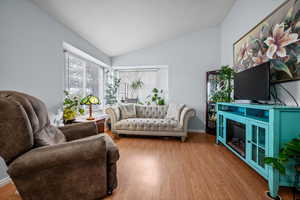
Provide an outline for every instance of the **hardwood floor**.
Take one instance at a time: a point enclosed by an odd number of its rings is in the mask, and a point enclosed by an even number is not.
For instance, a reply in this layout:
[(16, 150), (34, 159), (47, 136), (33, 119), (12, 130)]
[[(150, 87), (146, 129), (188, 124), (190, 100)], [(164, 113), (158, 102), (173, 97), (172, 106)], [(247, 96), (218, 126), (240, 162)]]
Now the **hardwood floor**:
[[(118, 164), (118, 171), (119, 185), (112, 195), (104, 200), (264, 200), (268, 199), (264, 194), (267, 189), (267, 182), (260, 176), (223, 146), (214, 145), (214, 137), (206, 134), (190, 134), (189, 138), (185, 143), (181, 143), (179, 139), (169, 138), (122, 137), (118, 139), (114, 138), (120, 149), (121, 158)], [(21, 200), (14, 192), (14, 186), (8, 185), (0, 189), (0, 200)], [(281, 188), (280, 193), (284, 200), (292, 200), (291, 189)]]

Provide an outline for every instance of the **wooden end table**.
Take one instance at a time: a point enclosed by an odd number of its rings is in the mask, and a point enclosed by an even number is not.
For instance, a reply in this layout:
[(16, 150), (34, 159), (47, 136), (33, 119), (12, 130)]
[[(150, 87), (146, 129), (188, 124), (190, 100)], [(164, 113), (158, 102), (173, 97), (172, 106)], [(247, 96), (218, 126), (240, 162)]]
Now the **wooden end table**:
[(104, 133), (105, 131), (105, 122), (108, 117), (108, 115), (106, 114), (102, 114), (100, 115), (101, 114), (93, 116), (96, 118), (93, 120), (86, 120), (87, 116), (81, 116), (75, 119), (74, 123), (81, 123), (92, 122), (96, 122), (99, 134), (100, 133)]

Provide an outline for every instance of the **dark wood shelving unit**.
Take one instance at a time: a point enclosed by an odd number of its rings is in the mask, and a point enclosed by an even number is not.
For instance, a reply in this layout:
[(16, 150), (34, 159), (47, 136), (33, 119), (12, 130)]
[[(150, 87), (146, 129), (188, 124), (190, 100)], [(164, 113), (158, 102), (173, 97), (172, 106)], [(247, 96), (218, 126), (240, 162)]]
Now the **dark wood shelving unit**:
[(216, 109), (215, 105), (217, 105), (213, 102), (212, 102), (210, 98), (214, 91), (216, 91), (216, 90), (218, 86), (218, 82), (219, 70), (214, 70), (212, 71), (208, 71), (206, 74), (206, 129), (206, 133), (214, 135), (216, 135)]

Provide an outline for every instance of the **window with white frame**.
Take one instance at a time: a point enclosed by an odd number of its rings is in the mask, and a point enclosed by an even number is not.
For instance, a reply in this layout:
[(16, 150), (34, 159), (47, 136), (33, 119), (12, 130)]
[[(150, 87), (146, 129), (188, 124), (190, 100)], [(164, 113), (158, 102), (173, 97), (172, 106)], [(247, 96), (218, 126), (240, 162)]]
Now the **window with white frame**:
[[(159, 67), (151, 66), (145, 67), (116, 67), (115, 70), (117, 74), (121, 81), (119, 90), (118, 95), (118, 99), (121, 101), (128, 99), (138, 99), (138, 102), (144, 103), (148, 101), (153, 89), (156, 88), (163, 91), (163, 96), (166, 101), (168, 98), (168, 66)], [(135, 82), (140, 81), (142, 82), (142, 86), (136, 89), (132, 87), (133, 83), (137, 83)]]
[(69, 52), (65, 52), (66, 60), (65, 81), (66, 89), (69, 93), (73, 95), (77, 95), (81, 97), (84, 97), (88, 95), (93, 95), (99, 97), (102, 101), (104, 94), (104, 68), (97, 64), (81, 57)]

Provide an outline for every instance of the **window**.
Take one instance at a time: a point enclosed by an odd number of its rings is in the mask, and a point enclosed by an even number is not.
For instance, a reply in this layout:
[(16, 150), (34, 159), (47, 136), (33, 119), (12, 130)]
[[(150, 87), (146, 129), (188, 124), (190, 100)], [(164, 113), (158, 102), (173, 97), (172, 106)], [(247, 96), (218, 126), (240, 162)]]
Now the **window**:
[[(121, 68), (116, 67), (117, 76), (121, 79), (118, 97), (119, 100), (134, 99), (138, 99), (139, 102), (144, 103), (149, 100), (148, 96), (151, 95), (153, 89), (156, 88), (163, 91), (163, 96), (167, 101), (168, 95), (168, 68), (166, 67), (119, 67)], [(132, 87), (132, 83), (140, 80), (143, 83), (141, 88), (135, 89)]]
[(104, 68), (99, 65), (85, 59), (69, 52), (66, 52), (66, 74), (65, 72), (66, 78), (66, 90), (70, 92), (70, 94), (74, 95), (78, 95), (82, 97), (89, 95), (93, 95), (98, 96), (102, 101), (104, 90)]

